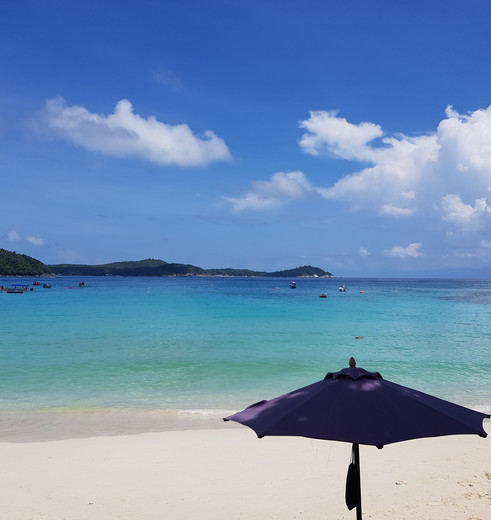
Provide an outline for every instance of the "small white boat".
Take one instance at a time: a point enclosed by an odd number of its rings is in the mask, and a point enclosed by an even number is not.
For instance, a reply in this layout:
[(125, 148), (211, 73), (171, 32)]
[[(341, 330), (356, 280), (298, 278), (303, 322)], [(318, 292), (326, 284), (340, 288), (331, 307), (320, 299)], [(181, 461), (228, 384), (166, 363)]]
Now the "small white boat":
[(345, 286), (343, 285), (342, 285), (338, 287), (338, 290), (341, 292), (347, 292), (347, 290)]

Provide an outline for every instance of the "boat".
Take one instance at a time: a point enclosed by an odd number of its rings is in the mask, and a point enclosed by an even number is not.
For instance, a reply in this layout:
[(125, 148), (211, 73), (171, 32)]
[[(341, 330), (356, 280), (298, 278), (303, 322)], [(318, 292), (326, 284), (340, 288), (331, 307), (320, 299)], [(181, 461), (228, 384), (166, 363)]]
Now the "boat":
[(338, 287), (338, 290), (341, 292), (347, 292), (347, 290), (345, 286), (343, 285), (342, 285)]
[(27, 292), (27, 285), (15, 284), (14, 285), (7, 287), (2, 287), (2, 290), (4, 290), (8, 293), (21, 294), (19, 293)]
[(39, 282), (35, 282), (31, 285), (35, 286), (39, 286), (42, 284)]
[(52, 286), (51, 284), (45, 283), (41, 286), (44, 288), (51, 288)]
[(292, 289), (296, 289), (296, 283), (295, 281), (291, 281), (290, 284), (290, 288)]
[(79, 287), (86, 287), (86, 285), (84, 281), (79, 282)]
[(327, 293), (321, 293), (320, 296), (320, 298), (327, 298)]

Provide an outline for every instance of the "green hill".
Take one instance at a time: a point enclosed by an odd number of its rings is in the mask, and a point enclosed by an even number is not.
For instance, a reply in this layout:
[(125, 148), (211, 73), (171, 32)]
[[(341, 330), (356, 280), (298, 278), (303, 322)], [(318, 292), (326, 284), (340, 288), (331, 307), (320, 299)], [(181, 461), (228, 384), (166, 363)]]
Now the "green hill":
[(332, 273), (326, 272), (319, 268), (310, 266), (305, 266), (297, 268), (270, 273), (266, 276), (275, 277), (286, 277), (290, 278), (301, 277), (333, 277)]
[(39, 276), (48, 274), (50, 270), (45, 264), (33, 258), (26, 255), (8, 251), (4, 249), (0, 249), (0, 276)]
[(334, 275), (319, 268), (309, 266), (305, 266), (283, 271), (279, 271), (271, 273), (241, 269), (226, 268), (222, 269), (204, 269), (190, 264), (168, 263), (161, 260), (147, 259), (141, 261), (121, 262), (99, 265), (84, 265), (70, 264), (48, 265), (49, 269), (54, 274), (66, 276), (99, 276), (103, 275), (112, 276), (183, 276), (258, 277), (331, 277)]
[(267, 272), (228, 268), (222, 269), (205, 269), (189, 264), (170, 263), (156, 259), (148, 259), (137, 261), (116, 262), (98, 265), (66, 264), (47, 265), (28, 256), (0, 249), (0, 276), (37, 276), (49, 274), (63, 276), (168, 276), (253, 277), (286, 277), (290, 278), (307, 277), (333, 277), (332, 274), (316, 267), (305, 266), (287, 270), (269, 273)]

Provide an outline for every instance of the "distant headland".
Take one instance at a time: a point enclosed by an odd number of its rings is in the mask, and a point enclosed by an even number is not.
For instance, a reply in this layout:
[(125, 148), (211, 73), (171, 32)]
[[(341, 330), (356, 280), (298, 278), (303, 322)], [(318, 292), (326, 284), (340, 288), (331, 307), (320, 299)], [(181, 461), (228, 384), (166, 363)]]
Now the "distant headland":
[(271, 272), (256, 271), (245, 269), (226, 268), (222, 269), (204, 269), (190, 264), (170, 263), (157, 259), (148, 259), (137, 261), (118, 262), (98, 265), (65, 264), (47, 265), (27, 255), (0, 249), (0, 276), (150, 276), (173, 277), (283, 277), (287, 278), (310, 277), (334, 278), (334, 275), (317, 267), (309, 266), (304, 266), (286, 270)]

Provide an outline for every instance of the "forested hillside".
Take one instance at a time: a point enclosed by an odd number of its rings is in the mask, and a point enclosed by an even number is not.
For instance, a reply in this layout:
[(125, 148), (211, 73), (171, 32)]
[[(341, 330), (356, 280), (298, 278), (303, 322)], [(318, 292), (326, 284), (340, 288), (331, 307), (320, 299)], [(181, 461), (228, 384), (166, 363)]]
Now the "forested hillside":
[(64, 264), (52, 265), (46, 265), (35, 259), (25, 255), (0, 249), (0, 276), (37, 276), (44, 275), (73, 276), (194, 276), (247, 277), (332, 277), (332, 274), (316, 267), (306, 266), (282, 271), (268, 272), (229, 268), (221, 269), (205, 269), (190, 264), (170, 263), (157, 259), (148, 259), (137, 261), (118, 262), (98, 265)]
[(41, 262), (33, 258), (26, 255), (8, 251), (4, 249), (0, 249), (0, 276), (39, 276), (50, 272), (49, 268)]

